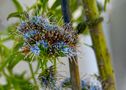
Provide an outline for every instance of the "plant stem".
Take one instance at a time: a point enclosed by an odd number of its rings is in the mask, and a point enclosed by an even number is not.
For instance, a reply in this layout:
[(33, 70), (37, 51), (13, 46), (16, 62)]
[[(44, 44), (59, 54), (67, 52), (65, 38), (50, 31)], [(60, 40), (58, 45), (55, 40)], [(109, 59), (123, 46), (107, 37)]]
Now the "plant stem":
[(81, 90), (80, 80), (79, 69), (78, 63), (77, 60), (77, 56), (71, 56), (73, 57), (69, 58), (69, 65), (71, 78), (72, 86), (72, 90)]
[(98, 21), (100, 15), (99, 14), (98, 8), (97, 7), (96, 0), (82, 0), (83, 2), (84, 9), (86, 18), (88, 22), (91, 22), (89, 23), (88, 24), (88, 25), (91, 36), (93, 44), (93, 48), (96, 56), (98, 67), (100, 73), (101, 79), (102, 79), (104, 83), (103, 86), (103, 90), (116, 90), (115, 87), (116, 87), (115, 84), (115, 78), (114, 73), (111, 62), (111, 57), (108, 51), (108, 50), (105, 39), (103, 31), (102, 23), (100, 22), (95, 22)]
[(35, 78), (32, 66), (30, 62), (28, 62), (31, 73), (33, 80), (35, 84), (36, 90), (38, 90), (38, 87), (37, 82)]
[[(72, 86), (72, 90), (81, 90), (80, 80), (79, 69), (78, 63), (77, 60), (77, 56), (71, 56), (69, 59), (69, 63), (70, 73)], [(66, 24), (70, 23), (70, 13), (69, 6), (69, 2), (68, 1), (70, 0), (62, 0), (62, 4), (61, 7), (62, 5), (62, 10), (64, 21), (65, 25)]]

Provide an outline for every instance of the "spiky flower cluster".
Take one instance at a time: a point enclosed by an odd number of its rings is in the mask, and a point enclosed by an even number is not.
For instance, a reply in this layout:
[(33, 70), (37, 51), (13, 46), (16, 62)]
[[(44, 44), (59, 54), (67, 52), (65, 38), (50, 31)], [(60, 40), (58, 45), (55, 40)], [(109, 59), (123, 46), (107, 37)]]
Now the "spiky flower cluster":
[(100, 82), (97, 78), (97, 77), (93, 75), (88, 75), (90, 76), (86, 76), (81, 82), (82, 88), (82, 90), (102, 90), (102, 86)]
[(22, 52), (26, 53), (31, 52), (35, 54), (36, 55), (40, 55), (42, 54), (52, 56), (65, 56), (74, 54), (75, 48), (75, 46), (77, 42), (77, 35), (75, 31), (73, 31), (70, 25), (65, 25), (62, 27), (60, 27), (56, 25), (51, 24), (48, 20), (49, 19), (44, 18), (41, 16), (35, 16), (31, 18), (30, 18), (27, 20), (22, 22), (18, 28), (18, 30), (23, 37), (25, 42), (24, 46), (22, 48)]
[[(95, 77), (97, 76), (87, 75), (89, 76), (85, 76), (83, 80), (81, 80), (81, 89), (84, 90), (102, 90), (102, 87), (100, 81)], [(66, 87), (70, 88), (71, 86), (71, 82), (70, 78), (66, 78), (66, 80), (65, 78), (61, 84), (61, 88)]]
[(50, 67), (46, 69), (41, 73), (40, 74), (38, 78), (40, 81), (42, 86), (46, 88), (52, 88), (50, 89), (55, 88), (56, 89), (57, 88), (56, 85), (56, 81), (55, 74), (56, 76), (55, 68), (52, 66), (50, 66)]

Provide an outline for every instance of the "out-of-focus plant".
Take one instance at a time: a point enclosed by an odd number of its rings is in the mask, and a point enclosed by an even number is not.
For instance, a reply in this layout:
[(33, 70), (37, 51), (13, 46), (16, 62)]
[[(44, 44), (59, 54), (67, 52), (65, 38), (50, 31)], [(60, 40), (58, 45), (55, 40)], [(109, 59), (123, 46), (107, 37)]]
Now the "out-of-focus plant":
[[(103, 90), (102, 87), (100, 80), (98, 80), (97, 76), (93, 75), (84, 75), (83, 79), (81, 81), (81, 89), (84, 90)], [(66, 78), (62, 81), (61, 86), (61, 88), (71, 88), (72, 87), (70, 78)]]
[[(24, 10), (22, 6), (19, 2), (18, 0), (12, 0), (12, 1), (15, 6), (17, 10), (18, 11), (13, 12), (8, 15), (7, 20), (9, 20), (12, 18), (19, 18), (19, 21), (15, 22), (16, 23), (9, 26), (8, 25), (7, 31), (4, 35), (7, 37), (5, 38), (2, 37), (3, 33), (1, 36), (1, 43), (0, 41), (1, 49), (0, 47), (1, 53), (1, 63), (0, 70), (2, 75), (7, 76), (5, 77), (6, 81), (6, 84), (4, 84), (9, 86), (4, 88), (1, 84), (1, 89), (5, 90), (7, 89), (24, 90), (25, 86), (21, 86), (22, 84), (17, 82), (13, 83), (11, 83), (11, 78), (15, 78), (13, 80), (17, 79), (16, 75), (13, 71), (14, 67), (23, 60), (27, 63), (28, 63), (31, 73), (31, 77), (29, 77), (29, 79), (24, 78), (25, 73), (24, 72), (22, 76), (18, 75), (20, 80), (24, 81), (25, 82), (27, 81), (31, 86), (35, 86), (35, 88), (35, 89), (39, 89), (38, 83), (36, 81), (35, 76), (38, 70), (40, 69), (44, 72), (41, 72), (44, 73), (45, 69), (48, 67), (47, 64), (49, 60), (56, 68), (56, 61), (57, 57), (68, 56), (74, 54), (74, 49), (76, 42), (77, 34), (65, 25), (62, 27), (58, 27), (62, 25), (63, 25), (62, 20), (61, 6), (60, 5), (61, 1), (59, 0), (55, 1), (53, 5), (50, 7), (48, 7), (48, 0), (37, 0), (35, 4), (31, 7), (27, 7), (27, 10)], [(34, 60), (37, 60), (38, 66), (38, 67), (35, 73), (33, 70), (33, 68), (31, 64)], [(9, 41), (13, 42), (12, 48), (9, 48), (2, 43), (7, 42)], [(35, 83), (31, 83), (29, 80), (33, 80), (34, 82)], [(34, 88), (34, 87), (28, 87), (32, 89)], [(39, 75), (41, 78), (41, 74)]]
[[(72, 25), (68, 24), (64, 25), (62, 12), (61, 7), (61, 0), (53, 0), (54, 2), (51, 7), (50, 5), (49, 7), (49, 0), (36, 0), (36, 3), (29, 7), (26, 7), (25, 11), (24, 9), (18, 0), (12, 0), (13, 3), (16, 9), (16, 11), (9, 14), (7, 18), (7, 20), (11, 20), (11, 18), (18, 18), (18, 19), (15, 23), (10, 25), (5, 29), (8, 29), (4, 32), (0, 33), (0, 77), (4, 77), (6, 82), (4, 85), (0, 84), (0, 90), (38, 90), (42, 88), (51, 88), (51, 90), (59, 90), (63, 87), (57, 86), (56, 85), (56, 80), (57, 82), (56, 75), (56, 65), (58, 57), (70, 57), (76, 54), (76, 47), (78, 34), (88, 34), (89, 31), (87, 30), (88, 24), (84, 19), (85, 15), (82, 8), (82, 4), (81, 0), (70, 0), (69, 7), (71, 10), (71, 19)], [(29, 67), (31, 73), (32, 74), (26, 77), (26, 72), (21, 72), (21, 74), (18, 74), (14, 73), (14, 67), (22, 61), (26, 62), (29, 66)], [(82, 80), (81, 83), (83, 89), (81, 90), (102, 90), (100, 89), (91, 89), (92, 86), (84, 82), (87, 80)], [(12, 41), (12, 46), (13, 47), (9, 48), (4, 44), (9, 41)], [(32, 65), (32, 64), (35, 60), (37, 62), (37, 66), (34, 71)], [(101, 12), (103, 11), (103, 7), (98, 2), (99, 11)], [(79, 16), (75, 18), (74, 19), (76, 11), (80, 11), (81, 12)], [(104, 10), (106, 7), (106, 5), (109, 0), (105, 0)], [(50, 68), (48, 65), (49, 61), (50, 62), (52, 66)], [(68, 82), (67, 82), (70, 86), (72, 84)], [(40, 84), (38, 80), (40, 80)], [(67, 80), (70, 81), (70, 79)], [(61, 85), (63, 84), (62, 82)], [(41, 83), (41, 88), (40, 86)]]

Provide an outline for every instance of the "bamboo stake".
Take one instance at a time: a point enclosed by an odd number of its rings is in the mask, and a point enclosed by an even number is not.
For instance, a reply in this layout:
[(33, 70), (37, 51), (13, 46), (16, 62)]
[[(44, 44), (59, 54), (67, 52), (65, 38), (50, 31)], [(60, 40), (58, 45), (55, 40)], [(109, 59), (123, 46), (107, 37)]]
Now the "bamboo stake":
[(81, 90), (80, 80), (79, 69), (78, 63), (77, 60), (77, 56), (72, 56), (74, 57), (69, 58), (69, 63), (70, 73), (72, 86), (72, 90)]
[(96, 2), (96, 0), (82, 0), (83, 2), (84, 10), (86, 18), (88, 22), (88, 25), (92, 40), (93, 44), (93, 48), (96, 56), (98, 67), (100, 73), (101, 79), (102, 79), (104, 83), (103, 84), (103, 90), (116, 90), (115, 82), (115, 78), (114, 73), (111, 62), (111, 57), (108, 51), (104, 35), (103, 30), (102, 23), (100, 22), (100, 18), (98, 17), (100, 17)]
[[(77, 60), (77, 56), (73, 56), (69, 58), (69, 65), (71, 80), (72, 86), (72, 90), (81, 90), (80, 80), (79, 69), (79, 68)], [(66, 24), (70, 23), (70, 19), (71, 15), (70, 17), (69, 3), (67, 2), (70, 0), (62, 0), (61, 7), (62, 5), (62, 10), (64, 21), (65, 25)]]

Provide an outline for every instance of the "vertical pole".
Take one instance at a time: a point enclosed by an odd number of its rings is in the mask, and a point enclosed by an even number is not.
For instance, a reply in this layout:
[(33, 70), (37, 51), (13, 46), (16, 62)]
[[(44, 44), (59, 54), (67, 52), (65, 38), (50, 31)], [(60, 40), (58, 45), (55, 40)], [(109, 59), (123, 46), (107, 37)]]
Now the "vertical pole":
[[(70, 73), (72, 86), (72, 90), (81, 90), (80, 80), (79, 69), (79, 68), (77, 60), (77, 56), (71, 56), (69, 59), (69, 63)], [(70, 15), (69, 4), (69, 0), (62, 0), (61, 7), (62, 5), (62, 10), (64, 22), (66, 24), (70, 23), (71, 16)]]
[(93, 46), (94, 51), (96, 56), (98, 67), (100, 73), (101, 79), (102, 79), (104, 83), (103, 84), (103, 90), (116, 90), (115, 87), (116, 89), (115, 82), (115, 78), (114, 73), (111, 62), (111, 57), (108, 51), (108, 50), (105, 39), (103, 31), (102, 23), (98, 20), (100, 20), (99, 13), (96, 2), (96, 0), (82, 0), (83, 2), (84, 10), (86, 18), (88, 22), (88, 25), (92, 40)]
[(69, 63), (70, 73), (72, 86), (72, 90), (81, 90), (80, 80), (79, 69), (78, 63), (77, 60), (77, 56), (71, 56), (73, 57), (69, 58)]

